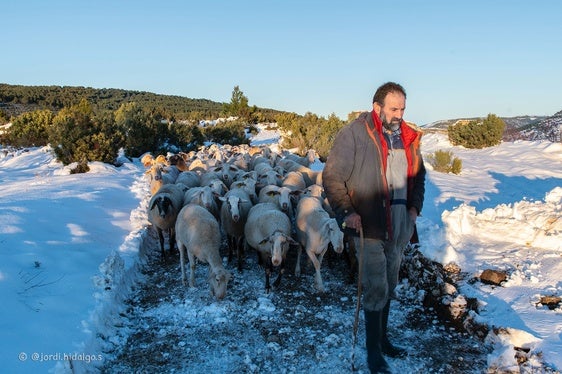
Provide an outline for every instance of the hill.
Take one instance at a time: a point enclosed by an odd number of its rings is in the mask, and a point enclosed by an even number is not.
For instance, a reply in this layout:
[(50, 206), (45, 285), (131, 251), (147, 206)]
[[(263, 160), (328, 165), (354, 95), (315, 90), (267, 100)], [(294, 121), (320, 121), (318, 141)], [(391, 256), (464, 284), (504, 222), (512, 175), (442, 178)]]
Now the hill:
[[(201, 98), (197, 99), (178, 96), (157, 94), (143, 91), (138, 91), (110, 88), (98, 88), (75, 86), (29, 86), (0, 83), (0, 111), (4, 112), (6, 117), (16, 116), (22, 113), (39, 109), (49, 109), (55, 111), (76, 104), (82, 99), (87, 99), (96, 109), (115, 111), (125, 102), (135, 102), (142, 107), (150, 111), (159, 111), (164, 117), (180, 119), (214, 119), (220, 117), (223, 107), (223, 103)], [(267, 119), (282, 111), (265, 108), (257, 108)]]
[[(533, 116), (499, 117), (505, 122), (506, 126), (502, 139), (504, 141), (527, 140), (548, 140), (554, 142), (561, 142), (562, 114), (562, 110), (551, 116)], [(424, 131), (429, 132), (443, 132), (447, 130), (448, 126), (452, 125), (460, 121), (467, 121), (478, 120), (482, 118), (472, 117), (474, 118), (461, 118), (442, 120), (427, 124), (423, 126)]]

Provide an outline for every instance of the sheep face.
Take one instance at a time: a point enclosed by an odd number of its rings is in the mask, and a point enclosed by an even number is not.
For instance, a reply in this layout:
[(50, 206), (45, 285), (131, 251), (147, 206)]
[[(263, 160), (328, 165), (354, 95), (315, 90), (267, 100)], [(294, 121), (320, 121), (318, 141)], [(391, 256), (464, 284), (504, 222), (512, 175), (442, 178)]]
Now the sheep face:
[(153, 202), (150, 207), (150, 211), (156, 208), (158, 208), (158, 215), (163, 218), (165, 218), (169, 213), (171, 209), (169, 208), (174, 208), (172, 200), (167, 196), (158, 196)]
[(221, 300), (225, 297), (228, 283), (232, 276), (230, 272), (225, 269), (218, 269), (214, 272), (209, 268), (209, 273), (208, 280), (210, 287), (211, 293), (218, 299), (216, 300)]
[(342, 253), (344, 247), (343, 240), (344, 234), (340, 229), (336, 220), (332, 218), (328, 221), (327, 228), (327, 237), (329, 238), (335, 252)]
[(269, 240), (271, 245), (271, 261), (273, 266), (279, 266), (283, 262), (286, 257), (290, 244), (297, 244), (292, 238), (288, 237), (282, 233), (276, 232), (271, 236)]
[(240, 207), (241, 199), (237, 196), (231, 195), (227, 197), (219, 197), (220, 200), (227, 206), (227, 210), (229, 211), (233, 222), (238, 222), (240, 218)]

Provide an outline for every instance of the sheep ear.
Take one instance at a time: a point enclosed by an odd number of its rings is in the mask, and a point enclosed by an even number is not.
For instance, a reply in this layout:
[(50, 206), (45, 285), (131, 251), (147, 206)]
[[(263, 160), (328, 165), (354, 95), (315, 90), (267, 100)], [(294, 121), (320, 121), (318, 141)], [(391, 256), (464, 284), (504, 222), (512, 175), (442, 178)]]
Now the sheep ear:
[(226, 200), (228, 199), (222, 196), (219, 195), (217, 196), (220, 201), (224, 202), (228, 201)]

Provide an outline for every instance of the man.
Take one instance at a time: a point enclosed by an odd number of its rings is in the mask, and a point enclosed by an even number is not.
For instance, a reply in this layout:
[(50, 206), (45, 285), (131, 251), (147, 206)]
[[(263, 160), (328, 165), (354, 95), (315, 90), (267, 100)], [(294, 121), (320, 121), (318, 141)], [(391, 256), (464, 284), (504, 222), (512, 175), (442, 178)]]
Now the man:
[(425, 187), (425, 169), (420, 150), (421, 133), (408, 125), (402, 118), (405, 110), (406, 94), (403, 86), (389, 81), (378, 88), (373, 99), (373, 110), (362, 114), (355, 120), (340, 130), (336, 137), (323, 171), (323, 186), (332, 209), (354, 237), (356, 248), (361, 248), (359, 232), (363, 230), (363, 262), (362, 266), (363, 308), (365, 317), (366, 341), (369, 368), (372, 373), (389, 373), (390, 369), (383, 355), (394, 357), (404, 356), (406, 351), (391, 344), (387, 336), (387, 325), (391, 298), (398, 282), (399, 270), (403, 251), (414, 231), (416, 218), (422, 210)]

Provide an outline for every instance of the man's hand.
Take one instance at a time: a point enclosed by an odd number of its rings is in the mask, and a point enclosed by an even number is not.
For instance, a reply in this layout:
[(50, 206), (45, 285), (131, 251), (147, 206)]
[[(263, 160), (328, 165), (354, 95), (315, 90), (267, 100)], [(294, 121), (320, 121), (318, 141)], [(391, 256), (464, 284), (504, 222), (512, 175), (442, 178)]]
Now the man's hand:
[(355, 213), (351, 213), (345, 218), (344, 223), (347, 228), (351, 228), (356, 230), (357, 233), (359, 233), (362, 224), (361, 221), (361, 217), (359, 214)]

